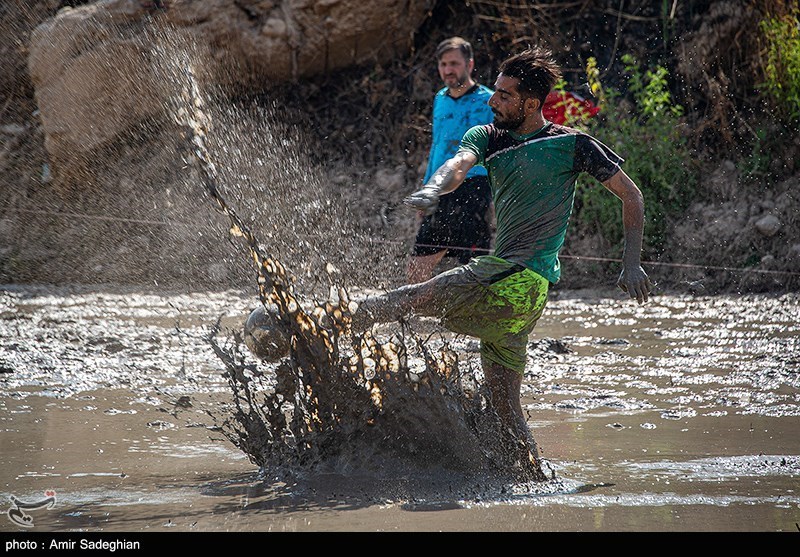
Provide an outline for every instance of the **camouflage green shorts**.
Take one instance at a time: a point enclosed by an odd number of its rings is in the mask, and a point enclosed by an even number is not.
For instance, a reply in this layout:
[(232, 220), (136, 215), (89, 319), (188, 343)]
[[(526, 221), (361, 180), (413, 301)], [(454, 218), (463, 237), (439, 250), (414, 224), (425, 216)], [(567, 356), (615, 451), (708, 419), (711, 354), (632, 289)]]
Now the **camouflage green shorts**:
[(546, 303), (549, 285), (548, 280), (532, 270), (494, 256), (482, 256), (473, 259), (466, 265), (441, 274), (434, 278), (438, 300), (433, 304), (442, 308), (442, 323), (451, 331), (476, 337), (481, 340), (481, 353), (482, 357), (523, 374), (526, 362), (528, 337), (542, 313)]

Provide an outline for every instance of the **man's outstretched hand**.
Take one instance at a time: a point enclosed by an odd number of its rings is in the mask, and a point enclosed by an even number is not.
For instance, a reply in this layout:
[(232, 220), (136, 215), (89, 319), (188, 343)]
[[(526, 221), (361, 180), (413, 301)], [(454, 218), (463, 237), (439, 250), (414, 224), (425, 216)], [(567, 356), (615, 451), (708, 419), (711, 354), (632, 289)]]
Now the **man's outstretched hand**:
[(404, 199), (404, 203), (420, 211), (426, 216), (432, 215), (436, 210), (438, 206), (440, 193), (438, 188), (430, 187), (426, 186), (408, 196)]
[(652, 291), (653, 286), (647, 274), (640, 265), (623, 268), (617, 283), (621, 290), (629, 294), (631, 298), (635, 298), (640, 305), (648, 301), (648, 294)]

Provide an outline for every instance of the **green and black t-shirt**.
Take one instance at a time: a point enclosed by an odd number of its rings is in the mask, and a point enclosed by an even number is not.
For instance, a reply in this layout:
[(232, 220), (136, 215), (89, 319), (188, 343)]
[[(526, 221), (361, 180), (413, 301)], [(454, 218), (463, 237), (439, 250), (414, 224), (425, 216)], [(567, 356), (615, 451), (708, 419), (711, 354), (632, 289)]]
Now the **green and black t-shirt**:
[(551, 123), (547, 124), (535, 132), (522, 136), (497, 128), (493, 124), (471, 127), (463, 137), (459, 150), (471, 152), (478, 158), (477, 163), (487, 169), (492, 190), (497, 226), (494, 255), (525, 266), (542, 275), (552, 283), (556, 283), (560, 277), (558, 254), (563, 244), (573, 205), (576, 179), (584, 171), (603, 183), (619, 171), (623, 159), (599, 141), (580, 131)]

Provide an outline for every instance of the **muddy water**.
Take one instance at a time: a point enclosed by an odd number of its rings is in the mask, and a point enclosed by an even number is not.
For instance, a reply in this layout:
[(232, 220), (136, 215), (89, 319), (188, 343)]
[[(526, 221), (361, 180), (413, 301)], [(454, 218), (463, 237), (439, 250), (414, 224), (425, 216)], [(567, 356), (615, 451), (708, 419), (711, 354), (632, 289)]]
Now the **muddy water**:
[[(360, 478), (321, 477), (302, 485), (288, 485), (259, 478), (257, 469), (216, 430), (212, 414), (230, 397), (221, 366), (204, 337), (220, 318), (224, 337), (239, 326), (256, 299), (238, 292), (176, 294), (5, 286), (0, 292), (0, 503), (0, 531), (23, 531), (4, 513), (12, 507), (11, 496), (28, 503), (44, 500), (46, 490), (55, 491), (55, 506), (26, 511), (36, 531), (205, 531), (547, 530), (796, 531), (800, 518), (800, 355), (799, 295), (702, 298), (664, 294), (641, 308), (611, 293), (555, 292), (532, 338), (530, 361), (523, 388), (523, 402), (540, 448), (560, 480), (559, 490), (545, 495), (514, 493), (421, 499), (379, 498)], [(477, 366), (477, 343), (458, 337), (453, 343)]]

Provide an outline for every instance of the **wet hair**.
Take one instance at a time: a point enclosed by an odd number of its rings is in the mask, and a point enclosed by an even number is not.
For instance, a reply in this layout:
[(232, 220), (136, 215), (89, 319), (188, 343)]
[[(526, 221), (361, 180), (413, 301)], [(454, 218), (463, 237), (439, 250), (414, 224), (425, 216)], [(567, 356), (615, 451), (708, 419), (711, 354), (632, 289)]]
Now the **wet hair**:
[(549, 50), (539, 47), (530, 48), (507, 59), (500, 65), (499, 72), (506, 76), (518, 79), (519, 83), (518, 89), (523, 96), (530, 96), (539, 100), (543, 106), (547, 96), (561, 77), (561, 71)]
[(453, 50), (458, 50), (464, 57), (466, 61), (473, 59), (473, 52), (471, 44), (461, 37), (451, 37), (440, 42), (435, 52), (435, 56), (437, 60), (440, 60), (444, 53)]

